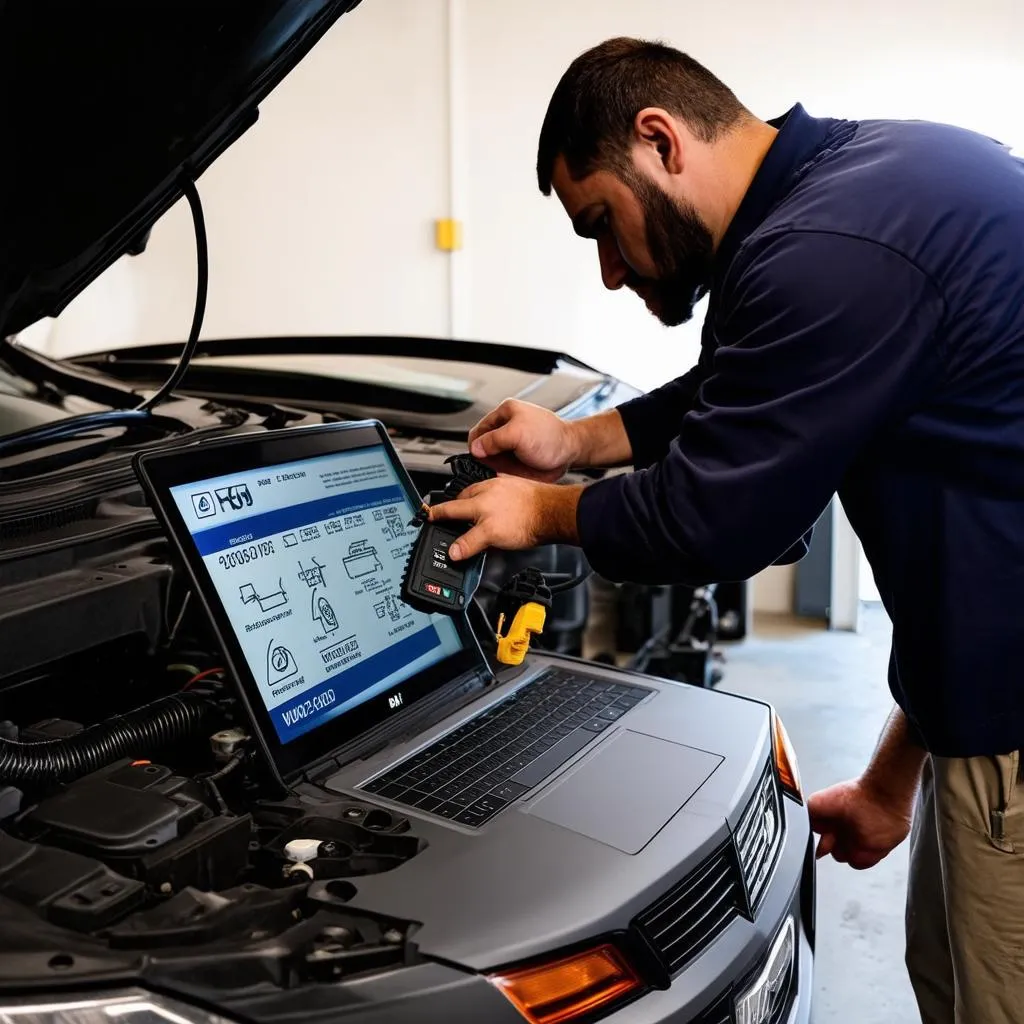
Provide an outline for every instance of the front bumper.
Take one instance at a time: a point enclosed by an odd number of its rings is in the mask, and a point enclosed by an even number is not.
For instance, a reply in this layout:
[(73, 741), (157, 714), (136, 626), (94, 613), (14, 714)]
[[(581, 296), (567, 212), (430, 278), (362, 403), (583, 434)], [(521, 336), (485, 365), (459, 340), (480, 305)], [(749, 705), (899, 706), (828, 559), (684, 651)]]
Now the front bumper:
[[(806, 811), (786, 799), (787, 826), (777, 865), (755, 921), (738, 916), (697, 958), (676, 975), (668, 989), (650, 991), (603, 1019), (610, 1024), (735, 1024), (734, 1000), (763, 971), (767, 955), (787, 919), (793, 919), (796, 961), (790, 997), (781, 1004), (780, 1011), (755, 1024), (808, 1024), (810, 1017), (814, 936), (814, 858)], [(428, 962), (415, 967), (355, 979), (344, 986), (315, 986), (296, 991), (259, 987), (213, 1005), (182, 976), (153, 986), (177, 999), (180, 1009), (174, 1020), (210, 1024), (224, 1024), (224, 1020), (279, 1024), (336, 1024), (341, 1021), (362, 1024), (431, 1024), (442, 1019), (449, 1024), (522, 1024), (524, 1018), (482, 977), (445, 964)], [(64, 994), (54, 990), (41, 995), (43, 1001), (59, 1001)], [(214, 1010), (217, 1018), (197, 1009), (204, 1004)], [(6, 1000), (0, 996), (0, 1016)], [(77, 1024), (62, 1018), (61, 1024)]]

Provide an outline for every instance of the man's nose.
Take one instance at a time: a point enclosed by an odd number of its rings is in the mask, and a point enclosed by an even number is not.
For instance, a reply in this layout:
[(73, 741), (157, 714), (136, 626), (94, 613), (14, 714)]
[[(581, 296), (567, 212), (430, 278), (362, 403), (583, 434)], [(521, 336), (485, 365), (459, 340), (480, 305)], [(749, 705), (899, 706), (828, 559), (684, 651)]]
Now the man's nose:
[(617, 290), (621, 288), (628, 278), (628, 267), (620, 252), (617, 243), (609, 234), (598, 240), (598, 248), (602, 279), (606, 288), (610, 290)]

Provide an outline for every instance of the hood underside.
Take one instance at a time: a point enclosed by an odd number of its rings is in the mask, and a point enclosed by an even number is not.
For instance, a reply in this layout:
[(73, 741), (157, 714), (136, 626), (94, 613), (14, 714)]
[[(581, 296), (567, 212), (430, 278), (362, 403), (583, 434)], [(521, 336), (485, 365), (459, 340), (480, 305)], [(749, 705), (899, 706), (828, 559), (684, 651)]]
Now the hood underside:
[(0, 0), (0, 226), (0, 336), (14, 333), (45, 316), (54, 316), (122, 254), (141, 251), (152, 225), (182, 196), (183, 179), (194, 180), (257, 119), (257, 106), (338, 18), (361, 0), (76, 0)]

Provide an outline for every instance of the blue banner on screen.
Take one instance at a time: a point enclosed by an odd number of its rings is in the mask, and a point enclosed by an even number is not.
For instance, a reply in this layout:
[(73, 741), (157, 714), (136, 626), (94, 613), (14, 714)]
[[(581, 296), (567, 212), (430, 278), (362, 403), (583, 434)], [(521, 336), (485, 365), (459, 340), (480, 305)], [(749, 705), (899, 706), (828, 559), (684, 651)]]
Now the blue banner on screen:
[(383, 446), (377, 445), (177, 486), (170, 489), (217, 591), (281, 742), (290, 742), (464, 648), (454, 624), (442, 616), (428, 616), (411, 609), (399, 599), (401, 580), (415, 533), (407, 527), (415, 511)]
[(352, 698), (346, 695), (361, 692), (381, 679), (390, 677), (395, 671), (436, 649), (441, 642), (435, 627), (429, 626), (361, 663), (335, 675), (293, 701), (276, 707), (272, 712), (275, 728), (284, 743), (319, 726), (352, 706)]

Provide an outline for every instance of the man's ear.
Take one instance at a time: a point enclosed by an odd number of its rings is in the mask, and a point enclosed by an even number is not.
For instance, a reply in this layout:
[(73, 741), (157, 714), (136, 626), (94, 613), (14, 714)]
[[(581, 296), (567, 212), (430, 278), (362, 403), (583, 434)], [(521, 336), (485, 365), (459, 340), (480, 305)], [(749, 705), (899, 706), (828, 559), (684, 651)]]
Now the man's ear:
[(647, 152), (648, 158), (657, 162), (664, 171), (670, 174), (680, 174), (684, 166), (684, 139), (676, 119), (662, 108), (648, 107), (638, 112), (634, 120), (635, 143)]

